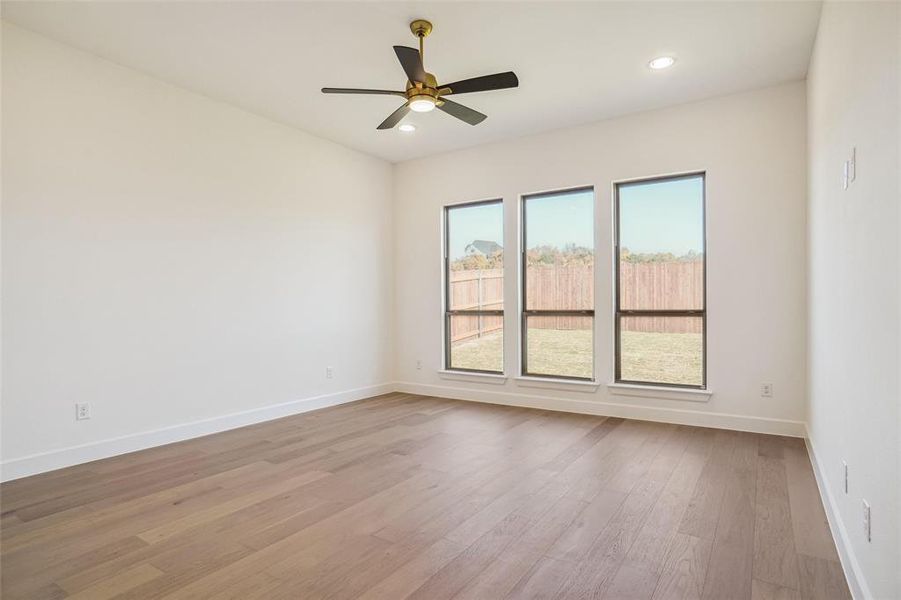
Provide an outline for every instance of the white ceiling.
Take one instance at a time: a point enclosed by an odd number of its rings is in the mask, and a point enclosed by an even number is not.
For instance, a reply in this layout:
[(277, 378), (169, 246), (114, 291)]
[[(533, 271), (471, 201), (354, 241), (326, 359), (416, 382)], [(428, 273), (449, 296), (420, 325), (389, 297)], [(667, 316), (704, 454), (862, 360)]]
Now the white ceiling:
[[(820, 2), (383, 2), (2, 2), (2, 16), (6, 20), (170, 82), (394, 162), (473, 145), (764, 86), (805, 77), (820, 12)], [(454, 96), (456, 100), (490, 116), (479, 126), (471, 127), (439, 111), (407, 117), (419, 127), (413, 135), (375, 128), (402, 100), (391, 96), (325, 96), (319, 91), (322, 86), (403, 89), (405, 78), (390, 46), (416, 44), (407, 23), (418, 16), (432, 20), (436, 29), (426, 41), (425, 66), (443, 82), (514, 69), (521, 83), (518, 89)], [(678, 56), (676, 67), (658, 73), (647, 68), (646, 61), (662, 53)]]

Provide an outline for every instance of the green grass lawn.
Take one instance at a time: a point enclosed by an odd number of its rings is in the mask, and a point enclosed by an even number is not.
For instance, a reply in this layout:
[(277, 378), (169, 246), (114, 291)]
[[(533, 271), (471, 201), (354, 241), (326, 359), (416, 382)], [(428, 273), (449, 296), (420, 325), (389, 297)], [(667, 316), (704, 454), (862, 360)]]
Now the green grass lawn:
[(451, 368), (470, 369), (492, 371), (503, 371), (503, 337), (501, 331), (484, 334), (481, 338), (473, 338), (452, 344), (451, 354)]
[[(622, 376), (623, 380), (660, 382), (693, 385), (701, 385), (702, 336), (694, 333), (667, 333), (623, 332)], [(592, 332), (587, 330), (530, 329), (528, 338), (529, 373), (580, 377), (591, 377), (591, 358)], [(502, 371), (502, 334), (496, 332), (454, 344), (452, 351), (452, 367), (457, 368)], [(609, 360), (603, 356), (598, 360)]]
[(592, 378), (592, 331), (585, 329), (563, 330), (530, 328), (527, 335), (528, 357), (528, 370), (530, 374), (539, 375)]
[(689, 385), (702, 385), (702, 335), (698, 333), (669, 333), (623, 332), (621, 375), (623, 380), (640, 381), (648, 381)]

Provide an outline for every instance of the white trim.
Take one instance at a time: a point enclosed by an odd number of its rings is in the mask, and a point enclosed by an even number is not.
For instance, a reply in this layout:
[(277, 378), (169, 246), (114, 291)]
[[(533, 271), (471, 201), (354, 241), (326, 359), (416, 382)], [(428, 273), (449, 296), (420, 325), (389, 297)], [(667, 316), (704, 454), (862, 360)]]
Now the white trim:
[(849, 588), (854, 599), (859, 600), (873, 598), (853, 549), (848, 532), (841, 517), (836, 500), (833, 494), (824, 470), (816, 453), (809, 429), (805, 424), (805, 439), (806, 445), (821, 498), (824, 506), (831, 532)]
[(666, 399), (686, 401), (703, 402), (709, 401), (713, 393), (712, 391), (705, 389), (677, 388), (673, 387), (629, 384), (611, 382), (606, 385), (611, 394), (625, 396)]
[(438, 373), (442, 379), (483, 383), (503, 385), (506, 382), (507, 378), (504, 374), (459, 371), (451, 370), (439, 370)]
[(550, 377), (524, 376), (518, 376), (514, 378), (518, 386), (566, 391), (575, 391), (591, 393), (595, 392), (599, 388), (599, 383), (595, 381), (590, 381), (563, 379)]
[[(399, 382), (382, 384), (338, 392), (168, 427), (12, 459), (0, 463), (0, 480), (5, 481), (198, 437), (396, 391), (463, 400), (603, 416), (610, 416), (670, 423), (801, 437), (805, 435), (805, 423), (796, 421), (672, 408), (647, 407), (585, 399), (577, 399), (450, 386)], [(500, 380), (501, 385), (507, 377), (476, 373), (477, 382)], [(835, 519), (830, 515), (830, 524)]]
[(804, 422), (788, 420), (673, 408), (648, 407), (583, 399), (577, 399), (499, 391), (406, 382), (397, 382), (396, 390), (400, 392), (488, 403), (603, 416), (609, 416), (678, 424), (799, 437), (804, 437), (805, 426)]
[(0, 463), (0, 481), (7, 481), (79, 464), (207, 435), (322, 408), (333, 406), (395, 391), (394, 384), (386, 383), (302, 399), (148, 431), (132, 434), (8, 460)]

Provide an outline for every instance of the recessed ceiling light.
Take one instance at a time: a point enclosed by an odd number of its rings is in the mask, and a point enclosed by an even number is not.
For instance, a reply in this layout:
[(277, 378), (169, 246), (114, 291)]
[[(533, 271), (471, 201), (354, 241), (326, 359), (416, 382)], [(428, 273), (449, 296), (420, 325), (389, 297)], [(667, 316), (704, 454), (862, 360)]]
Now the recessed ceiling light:
[(655, 70), (659, 70), (667, 68), (672, 66), (675, 62), (675, 58), (671, 56), (662, 56), (652, 59), (648, 64), (649, 68)]
[(416, 130), (416, 126), (412, 124), (408, 123), (404, 123), (404, 124), (399, 125), (398, 129), (402, 132), (408, 133), (412, 133)]

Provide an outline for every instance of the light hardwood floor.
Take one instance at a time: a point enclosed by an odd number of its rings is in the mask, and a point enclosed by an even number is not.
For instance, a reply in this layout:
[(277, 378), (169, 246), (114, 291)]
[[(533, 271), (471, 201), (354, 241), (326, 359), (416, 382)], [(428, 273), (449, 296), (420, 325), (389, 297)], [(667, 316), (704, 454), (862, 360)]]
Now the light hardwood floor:
[(292, 598), (440, 599), (569, 598), (831, 599), (849, 597), (802, 440), (790, 438), (488, 405), (401, 394), (389, 395), (79, 466), (3, 484), (0, 560), (3, 598)]

